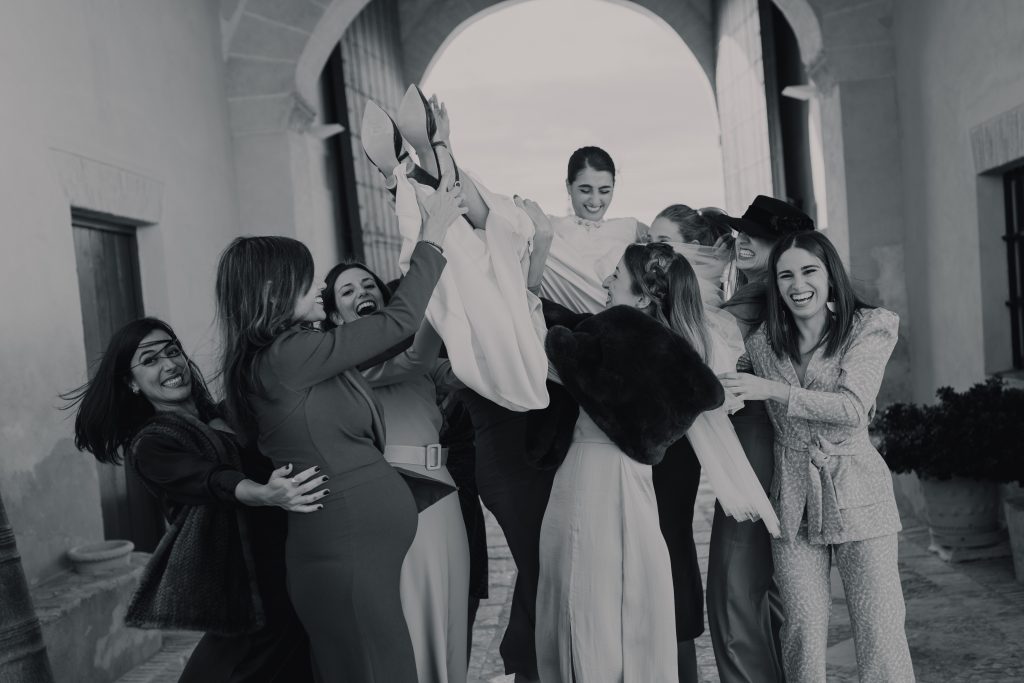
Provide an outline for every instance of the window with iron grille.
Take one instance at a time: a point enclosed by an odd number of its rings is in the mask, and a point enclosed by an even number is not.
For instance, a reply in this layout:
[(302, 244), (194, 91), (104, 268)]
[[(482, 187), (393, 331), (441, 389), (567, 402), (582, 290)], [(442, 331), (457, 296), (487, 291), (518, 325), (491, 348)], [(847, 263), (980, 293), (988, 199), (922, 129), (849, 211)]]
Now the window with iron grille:
[(1004, 174), (1004, 190), (1006, 213), (1006, 231), (1003, 239), (1006, 244), (1009, 282), (1009, 297), (1007, 304), (1010, 310), (1013, 366), (1015, 370), (1024, 370), (1024, 166)]

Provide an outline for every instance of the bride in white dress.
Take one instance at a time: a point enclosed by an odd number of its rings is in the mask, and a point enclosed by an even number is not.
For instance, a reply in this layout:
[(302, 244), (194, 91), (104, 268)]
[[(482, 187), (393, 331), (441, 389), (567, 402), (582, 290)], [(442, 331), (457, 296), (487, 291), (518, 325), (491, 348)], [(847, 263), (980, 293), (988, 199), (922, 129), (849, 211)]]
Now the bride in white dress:
[(633, 218), (604, 219), (614, 195), (616, 173), (614, 163), (609, 154), (599, 147), (587, 146), (575, 150), (569, 158), (566, 185), (575, 215), (562, 217), (548, 216), (553, 235), (539, 290), (541, 296), (579, 313), (595, 313), (605, 308), (606, 296), (603, 283), (612, 272), (628, 245), (643, 240), (648, 227)]

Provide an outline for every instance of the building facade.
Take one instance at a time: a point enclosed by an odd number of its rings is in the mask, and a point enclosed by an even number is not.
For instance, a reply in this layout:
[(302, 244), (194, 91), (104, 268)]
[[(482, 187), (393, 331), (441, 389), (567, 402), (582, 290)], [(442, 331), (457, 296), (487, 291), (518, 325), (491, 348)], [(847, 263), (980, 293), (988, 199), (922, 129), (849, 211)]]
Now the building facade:
[[(122, 471), (99, 465), (73, 448), (71, 415), (57, 410), (60, 393), (79, 385), (115, 327), (143, 313), (171, 321), (202, 368), (212, 374), (217, 350), (212, 291), (217, 256), (229, 241), (240, 234), (288, 234), (311, 245), (319, 273), (344, 256), (360, 258), (387, 275), (395, 275), (398, 236), (387, 193), (361, 152), (358, 120), (367, 97), (394, 111), (407, 83), (420, 80), (447, 41), (482, 13), (502, 7), (492, 0), (87, 0), (13, 0), (0, 9), (0, 77), (7, 105), (0, 109), (0, 202), (6, 209), (0, 265), (3, 322), (0, 486), (30, 585), (44, 586), (67, 572), (66, 549), (105, 537), (146, 535), (132, 526), (145, 506)], [(1024, 178), (1024, 5), (1014, 0), (615, 0), (670, 25), (696, 56), (717, 95), (728, 209), (739, 214), (755, 193), (789, 197), (825, 225), (866, 297), (901, 314), (901, 342), (888, 372), (882, 399), (929, 401), (939, 385), (965, 387), (995, 372), (1022, 370)], [(66, 644), (50, 642), (52, 660)]]

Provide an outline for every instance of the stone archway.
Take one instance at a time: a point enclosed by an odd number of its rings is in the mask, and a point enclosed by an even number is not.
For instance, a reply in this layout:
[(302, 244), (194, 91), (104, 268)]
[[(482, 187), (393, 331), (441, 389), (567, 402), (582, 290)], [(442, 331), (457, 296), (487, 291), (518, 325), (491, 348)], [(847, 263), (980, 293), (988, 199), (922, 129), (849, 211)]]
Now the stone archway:
[[(421, 80), (443, 48), (469, 25), (483, 16), (520, 0), (429, 0), (425, 2), (405, 2), (413, 11), (402, 19), (401, 34), (405, 56), (404, 69), (406, 77), (411, 81)], [(605, 0), (648, 15), (665, 24), (677, 33), (694, 55), (712, 84), (714, 71), (713, 14), (712, 0)]]
[[(820, 102), (822, 138), (826, 152), (826, 186), (830, 235), (849, 263), (856, 279), (865, 284), (868, 297), (905, 314), (906, 288), (902, 278), (902, 181), (895, 79), (895, 55), (890, 32), (892, 3), (868, 0), (772, 0), (795, 31), (800, 54)], [(319, 115), (314, 105), (318, 78), (329, 54), (349, 25), (371, 0), (222, 0), (222, 33), (226, 71), (226, 92), (235, 149), (241, 223), (248, 232), (276, 232), (305, 237), (313, 228), (307, 207), (310, 196), (306, 131)], [(406, 81), (419, 79), (450, 35), (475, 16), (503, 4), (500, 0), (391, 0), (397, 9)], [(717, 53), (716, 17), (725, 4), (757, 5), (753, 0), (611, 0), (654, 15), (673, 28), (690, 48), (714, 86)]]

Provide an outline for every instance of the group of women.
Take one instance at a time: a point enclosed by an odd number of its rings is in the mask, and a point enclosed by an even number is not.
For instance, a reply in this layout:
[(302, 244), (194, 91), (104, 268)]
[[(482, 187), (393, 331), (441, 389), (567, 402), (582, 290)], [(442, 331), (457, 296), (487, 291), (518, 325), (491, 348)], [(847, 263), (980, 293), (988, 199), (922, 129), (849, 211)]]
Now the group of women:
[[(338, 264), (319, 282), (306, 245), (285, 237), (239, 237), (220, 255), (215, 292), (222, 337), (223, 402), (216, 403), (169, 325), (149, 317), (116, 332), (92, 380), (68, 398), (78, 402), (75, 443), (104, 462), (125, 462), (163, 504), (169, 526), (128, 612), (129, 623), (205, 630), (182, 681), (350, 681), (454, 683), (465, 682), (482, 553), (475, 495), (496, 516), (519, 570), (500, 655), (518, 682), (697, 681), (694, 639), (704, 631), (704, 595), (691, 526), (702, 471), (717, 496), (708, 569), (707, 614), (721, 681), (824, 681), (832, 562), (839, 568), (849, 604), (861, 681), (913, 681), (896, 556), (899, 521), (887, 468), (866, 435), (884, 369), (897, 337), (898, 317), (858, 300), (834, 247), (802, 211), (760, 195), (740, 218), (674, 204), (647, 226), (634, 219), (605, 219), (615, 188), (615, 163), (600, 147), (581, 147), (569, 159), (566, 185), (575, 215), (551, 217), (531, 200), (496, 195), (454, 162), (445, 107), (411, 86), (394, 121), (371, 102), (363, 118), (362, 144), (393, 194), (403, 240), (400, 281), (392, 288), (363, 263)], [(462, 413), (470, 418), (475, 465), (450, 469), (440, 433), (452, 434)]]

